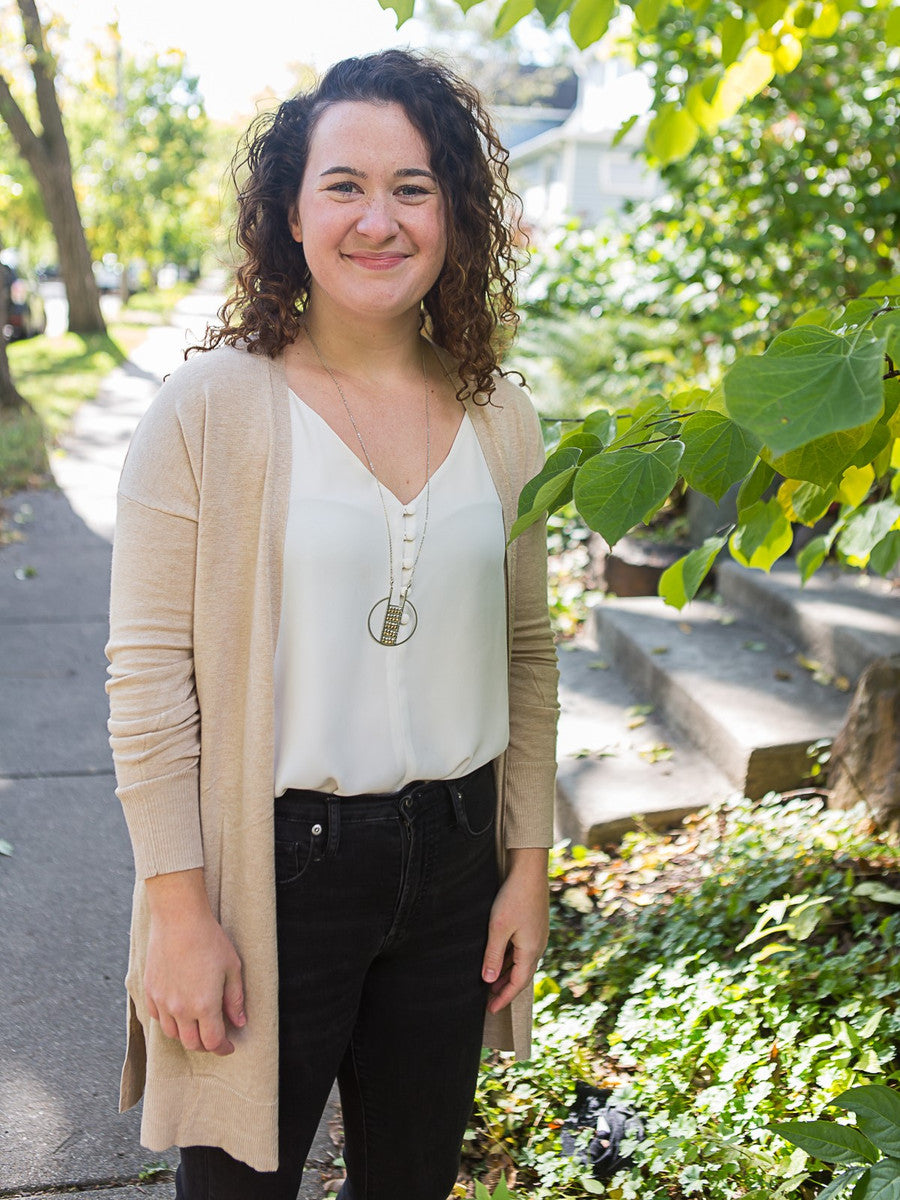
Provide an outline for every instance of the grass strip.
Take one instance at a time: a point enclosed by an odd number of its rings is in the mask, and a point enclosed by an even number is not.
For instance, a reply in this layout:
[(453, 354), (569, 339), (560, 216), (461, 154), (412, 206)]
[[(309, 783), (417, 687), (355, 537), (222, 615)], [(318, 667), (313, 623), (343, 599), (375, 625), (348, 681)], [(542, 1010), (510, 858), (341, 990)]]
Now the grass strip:
[(135, 294), (106, 333), (85, 335), (67, 333), (54, 337), (41, 336), (12, 343), (6, 348), (15, 385), (30, 405), (30, 409), (0, 415), (0, 495), (52, 485), (48, 454), (67, 429), (81, 404), (95, 398), (104, 378), (143, 341), (150, 327), (165, 323), (176, 302), (192, 290), (192, 285), (180, 284), (160, 292)]

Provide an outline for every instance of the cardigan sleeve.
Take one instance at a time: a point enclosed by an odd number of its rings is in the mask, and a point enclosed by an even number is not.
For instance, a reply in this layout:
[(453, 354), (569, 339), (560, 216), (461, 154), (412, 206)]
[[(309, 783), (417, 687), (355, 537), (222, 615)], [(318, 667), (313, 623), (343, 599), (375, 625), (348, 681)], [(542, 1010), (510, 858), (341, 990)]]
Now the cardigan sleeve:
[(184, 425), (171, 392), (164, 388), (138, 427), (120, 479), (111, 581), (110, 635), (107, 647), (110, 742), (117, 776), (117, 791), (128, 823), (138, 879), (203, 865), (199, 804), (200, 717), (193, 668), (193, 594), (196, 556), (199, 470), (190, 453)]
[[(558, 669), (547, 604), (547, 550), (545, 521), (534, 524), (515, 540), (516, 558), (509, 684), (510, 738), (507, 752), (504, 839), (505, 848), (552, 847), (558, 704)], [(526, 426), (523, 435), (525, 450), (518, 490), (541, 469), (545, 457), (538, 418), (530, 402), (524, 399), (519, 409)]]

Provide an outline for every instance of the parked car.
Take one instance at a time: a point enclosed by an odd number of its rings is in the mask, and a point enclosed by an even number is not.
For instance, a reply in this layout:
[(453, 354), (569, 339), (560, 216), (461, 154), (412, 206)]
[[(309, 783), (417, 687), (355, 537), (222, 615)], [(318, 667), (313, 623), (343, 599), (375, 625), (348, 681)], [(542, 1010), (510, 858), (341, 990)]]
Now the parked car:
[(135, 264), (131, 264), (127, 268), (112, 254), (107, 254), (100, 260), (94, 261), (92, 265), (95, 280), (99, 289), (102, 293), (112, 293), (121, 294), (123, 274), (127, 282), (127, 289), (129, 295), (139, 290), (139, 270)]
[(8, 341), (30, 337), (44, 332), (46, 327), (46, 316), (43, 301), (34, 283), (20, 274), (17, 269), (5, 263), (0, 263), (0, 285), (6, 290), (6, 316), (3, 334)]

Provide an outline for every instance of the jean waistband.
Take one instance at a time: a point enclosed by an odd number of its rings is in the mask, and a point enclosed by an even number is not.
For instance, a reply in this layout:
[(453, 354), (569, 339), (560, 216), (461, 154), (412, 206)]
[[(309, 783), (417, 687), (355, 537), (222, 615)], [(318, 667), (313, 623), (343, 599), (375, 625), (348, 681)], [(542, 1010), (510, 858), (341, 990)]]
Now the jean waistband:
[(368, 820), (397, 814), (405, 809), (446, 799), (457, 813), (460, 797), (468, 788), (482, 786), (493, 773), (492, 763), (488, 762), (463, 776), (446, 780), (413, 780), (397, 792), (342, 795), (307, 789), (288, 789), (275, 800), (276, 812), (281, 816), (290, 816), (292, 810), (306, 814), (321, 805), (321, 812), (329, 812), (339, 808), (341, 820)]

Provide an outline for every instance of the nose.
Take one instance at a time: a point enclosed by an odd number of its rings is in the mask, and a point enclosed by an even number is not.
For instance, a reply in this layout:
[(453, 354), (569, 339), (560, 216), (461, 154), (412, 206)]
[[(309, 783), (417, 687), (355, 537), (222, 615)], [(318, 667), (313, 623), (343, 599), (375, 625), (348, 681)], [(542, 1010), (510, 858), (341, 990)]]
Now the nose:
[(395, 234), (399, 227), (393, 213), (391, 204), (389, 199), (380, 197), (372, 197), (368, 202), (364, 211), (360, 216), (356, 226), (359, 232), (373, 242), (382, 242), (387, 240)]

